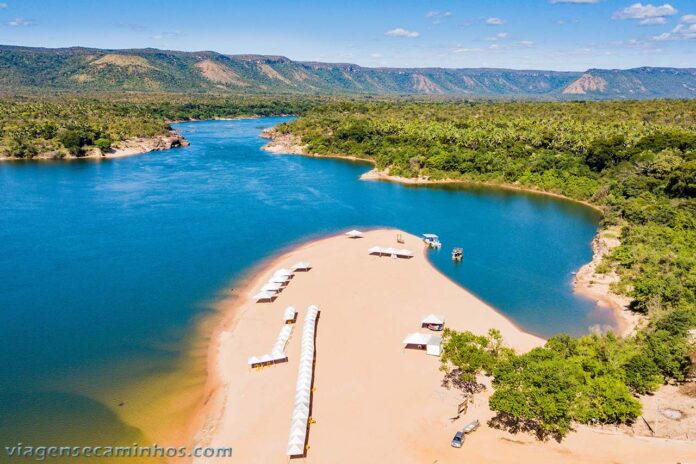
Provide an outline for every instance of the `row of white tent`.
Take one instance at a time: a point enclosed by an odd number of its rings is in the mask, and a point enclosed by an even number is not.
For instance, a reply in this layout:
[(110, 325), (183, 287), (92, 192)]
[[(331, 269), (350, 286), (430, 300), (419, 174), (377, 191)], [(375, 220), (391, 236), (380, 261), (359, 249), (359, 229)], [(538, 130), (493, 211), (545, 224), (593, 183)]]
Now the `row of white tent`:
[(301, 343), (301, 351), (297, 384), (287, 449), (287, 456), (293, 456), (304, 455), (309, 419), (311, 392), (314, 369), (314, 357), (315, 347), (314, 343), (317, 317), (319, 313), (319, 306), (313, 305), (308, 308), (305, 318)]
[(367, 250), (369, 254), (375, 254), (381, 256), (389, 256), (402, 257), (409, 258), (414, 256), (414, 254), (411, 250), (405, 249), (398, 249), (389, 247), (389, 248), (375, 246)]
[(284, 325), (281, 329), (272, 348), (270, 353), (259, 356), (253, 356), (248, 359), (248, 364), (252, 367), (265, 364), (278, 362), (287, 360), (287, 355), (285, 352), (286, 345), (293, 331), (294, 325)]
[(307, 262), (298, 262), (289, 269), (287, 268), (282, 268), (276, 271), (271, 277), (266, 284), (263, 285), (260, 292), (252, 297), (257, 301), (255, 302), (273, 301), (278, 295), (287, 285), (294, 275), (295, 271), (309, 271), (311, 268), (311, 264)]

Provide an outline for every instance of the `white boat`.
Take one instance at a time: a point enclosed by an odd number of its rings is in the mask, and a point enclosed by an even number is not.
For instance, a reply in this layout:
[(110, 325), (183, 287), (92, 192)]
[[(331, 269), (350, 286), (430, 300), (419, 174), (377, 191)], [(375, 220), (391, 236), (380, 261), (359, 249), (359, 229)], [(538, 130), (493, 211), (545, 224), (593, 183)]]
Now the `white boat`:
[(440, 248), (442, 245), (440, 241), (439, 242), (439, 237), (435, 234), (427, 233), (422, 235), (424, 241), (429, 247), (434, 248)]

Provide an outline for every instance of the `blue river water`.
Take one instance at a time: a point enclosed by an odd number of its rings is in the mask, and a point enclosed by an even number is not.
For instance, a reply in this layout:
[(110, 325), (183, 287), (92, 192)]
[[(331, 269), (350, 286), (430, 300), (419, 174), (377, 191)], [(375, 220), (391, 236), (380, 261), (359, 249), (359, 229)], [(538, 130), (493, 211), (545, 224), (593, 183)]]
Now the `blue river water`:
[[(260, 131), (288, 118), (183, 123), (176, 126), (191, 143), (191, 147), (119, 159), (0, 164), (0, 341), (0, 438), (9, 443), (70, 435), (72, 439), (137, 438), (140, 424), (123, 419), (117, 399), (104, 392), (171, 370), (181, 356), (196, 324), (210, 309), (219, 292), (259, 262), (298, 242), (355, 228), (392, 226), (416, 234), (432, 232), (440, 235), (444, 248), (429, 255), (440, 271), (484, 299), (528, 331), (547, 336), (560, 332), (583, 334), (593, 325), (612, 325), (612, 315), (571, 292), (572, 272), (591, 259), (590, 242), (598, 227), (599, 214), (581, 205), (551, 197), (489, 188), (453, 187), (416, 187), (357, 180), (370, 166), (346, 161), (275, 155), (261, 151)], [(464, 261), (455, 266), (449, 253), (454, 246), (464, 247)]]

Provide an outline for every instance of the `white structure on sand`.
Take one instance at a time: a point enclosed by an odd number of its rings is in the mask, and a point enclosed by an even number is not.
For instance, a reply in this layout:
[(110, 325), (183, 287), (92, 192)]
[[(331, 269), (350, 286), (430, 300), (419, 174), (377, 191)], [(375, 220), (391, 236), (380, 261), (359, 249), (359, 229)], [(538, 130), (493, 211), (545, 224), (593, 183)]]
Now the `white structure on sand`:
[(346, 235), (350, 238), (363, 238), (364, 235), (363, 232), (354, 229), (346, 233)]
[(303, 456), (306, 452), (306, 443), (310, 417), (309, 416), (311, 400), (314, 369), (315, 333), (319, 309), (315, 304), (308, 308), (304, 323), (301, 347), (300, 363), (293, 411), (287, 449), (287, 456)]
[(259, 356), (253, 356), (248, 359), (248, 364), (252, 367), (267, 364), (273, 364), (279, 362), (287, 361), (287, 355), (285, 352), (286, 345), (292, 333), (294, 326), (292, 325), (284, 325), (281, 329), (273, 346), (270, 353)]
[(420, 333), (410, 333), (403, 341), (405, 348), (420, 349), (425, 349), (428, 355), (439, 356), (441, 353), (442, 337), (435, 335)]

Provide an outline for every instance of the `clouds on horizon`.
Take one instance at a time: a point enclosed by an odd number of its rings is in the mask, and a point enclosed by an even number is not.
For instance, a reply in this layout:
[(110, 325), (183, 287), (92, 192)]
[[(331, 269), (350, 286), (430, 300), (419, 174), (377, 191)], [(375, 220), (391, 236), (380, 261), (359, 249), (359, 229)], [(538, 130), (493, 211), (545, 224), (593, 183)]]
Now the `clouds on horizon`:
[(655, 6), (651, 4), (634, 3), (634, 4), (617, 11), (612, 15), (612, 19), (621, 20), (637, 20), (640, 25), (657, 25), (666, 24), (667, 18), (676, 15), (678, 11), (672, 5), (667, 3), (660, 6)]
[(420, 33), (416, 31), (412, 31), (402, 28), (395, 28), (385, 32), (385, 35), (393, 37), (406, 38), (416, 38), (420, 36)]

